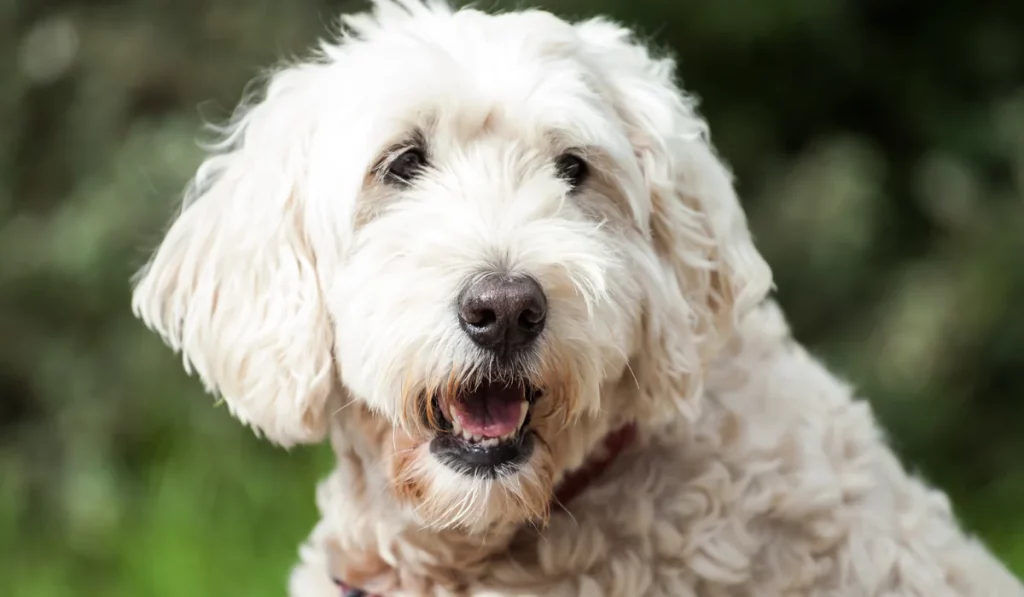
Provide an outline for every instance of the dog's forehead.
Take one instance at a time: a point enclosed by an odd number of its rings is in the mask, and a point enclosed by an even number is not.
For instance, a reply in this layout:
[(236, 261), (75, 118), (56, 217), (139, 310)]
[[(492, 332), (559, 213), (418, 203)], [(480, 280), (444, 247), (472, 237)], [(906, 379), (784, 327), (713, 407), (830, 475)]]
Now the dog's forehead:
[(357, 82), (363, 82), (358, 91), (367, 105), (373, 107), (363, 115), (377, 114), (383, 121), (398, 122), (407, 128), (429, 121), (435, 129), (462, 136), (474, 134), (486, 129), (489, 133), (514, 135), (518, 140), (535, 137), (538, 142), (556, 132), (577, 138), (596, 128), (592, 122), (611, 115), (600, 94), (596, 75), (581, 58), (582, 44), (574, 26), (547, 13), (533, 12), (490, 15), (473, 11), (462, 11), (446, 15), (422, 15), (394, 25), (385, 22), (351, 47), (347, 57)]

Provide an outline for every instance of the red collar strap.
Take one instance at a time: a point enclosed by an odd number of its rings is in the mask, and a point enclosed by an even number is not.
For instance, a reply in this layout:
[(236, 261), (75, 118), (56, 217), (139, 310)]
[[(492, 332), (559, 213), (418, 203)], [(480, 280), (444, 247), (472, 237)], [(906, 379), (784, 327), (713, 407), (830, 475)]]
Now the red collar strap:
[[(632, 422), (606, 435), (596, 455), (579, 468), (567, 474), (556, 489), (553, 505), (562, 509), (566, 509), (567, 505), (580, 494), (604, 472), (622, 452), (634, 442), (636, 435), (636, 426)], [(347, 585), (343, 582), (335, 579), (334, 583), (340, 588), (342, 597), (382, 597), (367, 593), (361, 590)]]
[(341, 597), (382, 597), (378, 595), (373, 595), (356, 588), (351, 587), (340, 580), (335, 579), (334, 584), (338, 586), (341, 592)]
[(636, 436), (636, 426), (632, 422), (604, 436), (602, 445), (603, 449), (599, 449), (596, 455), (579, 468), (567, 474), (556, 489), (555, 496), (555, 505), (564, 508), (593, 482), (614, 462), (618, 455), (632, 444)]

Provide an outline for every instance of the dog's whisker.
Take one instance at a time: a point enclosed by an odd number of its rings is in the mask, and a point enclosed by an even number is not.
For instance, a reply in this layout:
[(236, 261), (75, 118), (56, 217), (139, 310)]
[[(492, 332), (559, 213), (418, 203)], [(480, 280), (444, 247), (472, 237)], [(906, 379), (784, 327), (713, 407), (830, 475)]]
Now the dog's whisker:
[(350, 406), (359, 402), (358, 399), (353, 398), (353, 399), (338, 408), (331, 413), (332, 417), (339, 414), (344, 410)]
[(618, 347), (615, 348), (618, 353), (623, 359), (624, 365), (634, 382), (634, 384), (637, 390), (641, 390), (641, 386), (640, 382), (632, 368), (629, 358), (625, 351)]

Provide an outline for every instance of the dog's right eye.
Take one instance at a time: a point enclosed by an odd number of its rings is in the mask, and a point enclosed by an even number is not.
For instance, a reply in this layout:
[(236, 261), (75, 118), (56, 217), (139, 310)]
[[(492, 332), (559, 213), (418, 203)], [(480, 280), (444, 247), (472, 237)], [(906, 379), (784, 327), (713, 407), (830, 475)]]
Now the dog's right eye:
[(426, 157), (422, 149), (415, 147), (409, 147), (402, 152), (388, 163), (385, 172), (385, 179), (391, 182), (401, 184), (407, 184), (413, 180), (427, 165)]
[(569, 186), (572, 191), (577, 190), (586, 180), (589, 174), (589, 169), (587, 164), (584, 159), (569, 152), (558, 157), (555, 163), (556, 170), (559, 177), (563, 179)]

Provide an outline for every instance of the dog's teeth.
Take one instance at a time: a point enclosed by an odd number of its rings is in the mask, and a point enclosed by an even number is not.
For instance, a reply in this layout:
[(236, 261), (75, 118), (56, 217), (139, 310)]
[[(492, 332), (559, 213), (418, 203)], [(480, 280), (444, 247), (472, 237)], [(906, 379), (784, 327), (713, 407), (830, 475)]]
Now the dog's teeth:
[(492, 447), (496, 446), (499, 442), (499, 438), (490, 438), (480, 441), (481, 445), (485, 447)]
[(472, 441), (474, 436), (469, 432), (468, 431), (463, 429), (461, 432), (461, 436), (464, 440), (468, 441)]
[(527, 416), (530, 404), (526, 401), (522, 401), (520, 405), (521, 411), (517, 428), (517, 430), (522, 427)]
[(461, 434), (462, 428), (454, 406), (450, 405), (445, 405), (446, 409), (447, 408), (449, 419), (452, 423), (453, 431), (453, 435), (459, 436)]

